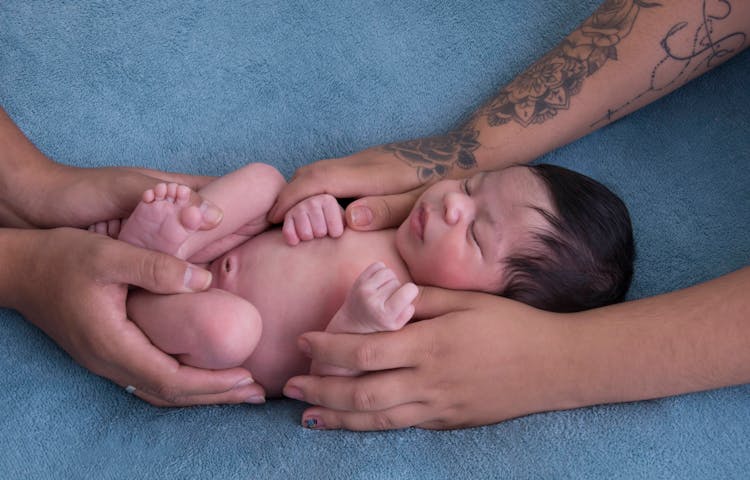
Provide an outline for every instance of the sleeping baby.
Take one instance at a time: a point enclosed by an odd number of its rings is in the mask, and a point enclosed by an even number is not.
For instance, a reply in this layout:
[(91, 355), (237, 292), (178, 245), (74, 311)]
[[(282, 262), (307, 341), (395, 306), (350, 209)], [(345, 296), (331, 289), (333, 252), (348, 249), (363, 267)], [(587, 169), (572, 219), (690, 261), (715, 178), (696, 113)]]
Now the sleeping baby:
[[(201, 231), (202, 210), (190, 200), (192, 191), (186, 186), (162, 183), (147, 191), (118, 234), (121, 240), (205, 265), (212, 274), (211, 288), (204, 292), (164, 295), (135, 290), (128, 295), (128, 314), (155, 345), (187, 365), (216, 370), (243, 365), (271, 396), (278, 396), (288, 378), (310, 371), (310, 360), (295, 347), (298, 335), (313, 330), (360, 333), (399, 329), (411, 319), (418, 290), (415, 284), (494, 293), (543, 309), (563, 312), (587, 309), (622, 300), (632, 277), (634, 251), (630, 218), (622, 201), (602, 185), (578, 173), (553, 165), (515, 166), (500, 171), (482, 172), (466, 179), (437, 181), (423, 192), (400, 228), (361, 233), (344, 228), (343, 210), (331, 195), (318, 195), (300, 202), (288, 212), (282, 228), (269, 228), (266, 215), (286, 181), (271, 165), (251, 164), (209, 183), (199, 195), (219, 207), (225, 215), (216, 229)], [(332, 367), (314, 366), (314, 374), (338, 373)]]

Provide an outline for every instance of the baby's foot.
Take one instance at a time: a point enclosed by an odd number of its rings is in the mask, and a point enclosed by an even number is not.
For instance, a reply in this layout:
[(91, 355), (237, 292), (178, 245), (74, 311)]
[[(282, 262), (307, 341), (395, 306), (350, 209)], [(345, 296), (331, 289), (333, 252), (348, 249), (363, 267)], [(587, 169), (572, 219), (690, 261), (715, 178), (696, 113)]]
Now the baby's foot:
[(141, 201), (122, 227), (118, 238), (134, 245), (175, 255), (180, 257), (180, 248), (190, 235), (199, 229), (203, 222), (203, 213), (201, 208), (191, 203), (191, 189), (185, 185), (159, 183), (155, 187), (144, 192)]

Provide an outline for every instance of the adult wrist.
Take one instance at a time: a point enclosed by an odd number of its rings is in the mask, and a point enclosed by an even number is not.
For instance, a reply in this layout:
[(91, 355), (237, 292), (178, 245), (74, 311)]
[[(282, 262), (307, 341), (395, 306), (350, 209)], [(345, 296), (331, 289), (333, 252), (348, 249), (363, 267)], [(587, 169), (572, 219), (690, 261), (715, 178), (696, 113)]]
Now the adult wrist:
[(40, 247), (39, 242), (42, 241), (47, 231), (40, 230), (0, 228), (0, 263), (3, 267), (0, 271), (0, 306), (20, 310), (27, 300), (29, 291), (35, 287), (29, 285), (35, 276), (32, 270), (36, 268), (44, 268), (34, 258), (34, 254)]

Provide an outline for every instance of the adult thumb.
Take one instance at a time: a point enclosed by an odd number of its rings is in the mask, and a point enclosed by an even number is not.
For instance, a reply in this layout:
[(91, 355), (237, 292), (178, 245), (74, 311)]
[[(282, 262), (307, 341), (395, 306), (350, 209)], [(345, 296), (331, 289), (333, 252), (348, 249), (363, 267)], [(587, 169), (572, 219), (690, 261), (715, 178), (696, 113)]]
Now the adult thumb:
[(121, 242), (113, 240), (110, 245), (118, 251), (111, 253), (113, 279), (119, 282), (137, 286), (154, 293), (167, 294), (203, 291), (210, 286), (212, 278), (211, 273), (206, 270), (170, 255), (143, 249)]
[(381, 196), (370, 196), (359, 199), (350, 204), (346, 210), (346, 217), (347, 225), (354, 230), (365, 231), (378, 230), (396, 227), (402, 223), (406, 218), (424, 189), (424, 186), (405, 193)]

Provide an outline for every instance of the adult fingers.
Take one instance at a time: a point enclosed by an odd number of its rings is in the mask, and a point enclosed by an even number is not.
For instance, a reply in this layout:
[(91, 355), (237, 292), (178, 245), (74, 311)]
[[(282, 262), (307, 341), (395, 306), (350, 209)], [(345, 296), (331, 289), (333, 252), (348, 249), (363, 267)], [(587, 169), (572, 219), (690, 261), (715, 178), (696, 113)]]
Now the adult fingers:
[(435, 287), (429, 287), (419, 286), (419, 292), (414, 300), (415, 312), (415, 317), (421, 319), (426, 319), (435, 318), (452, 312), (461, 311), (474, 307), (487, 300), (497, 300), (499, 297), (490, 294), (452, 290)]
[(354, 412), (340, 411), (316, 407), (309, 408), (302, 414), (302, 426), (311, 429), (344, 429), (356, 431), (379, 431), (405, 428), (431, 421), (429, 409), (422, 403), (414, 402), (393, 407), (386, 410), (371, 412)]
[[(236, 383), (232, 383), (233, 379), (229, 381), (213, 381), (214, 389), (207, 388), (205, 382), (197, 384), (202, 386), (200, 393), (195, 393), (182, 387), (171, 390), (165, 387), (154, 389), (136, 389), (133, 393), (140, 398), (155, 406), (172, 407), (198, 405), (227, 404), (237, 404), (241, 403), (260, 404), (265, 403), (265, 393), (263, 387), (255, 383), (246, 383), (250, 378), (242, 374), (243, 378)], [(223, 375), (224, 371), (210, 371), (212, 375)], [(232, 371), (233, 376), (237, 372)]]
[(318, 194), (329, 193), (336, 196), (340, 193), (330, 189), (330, 179), (334, 177), (330, 173), (331, 170), (335, 171), (335, 167), (329, 167), (325, 165), (331, 165), (325, 161), (320, 161), (313, 164), (304, 166), (297, 170), (289, 184), (280, 192), (274, 204), (267, 215), (269, 222), (273, 224), (278, 223), (282, 220), (287, 211), (304, 199)]
[(172, 256), (139, 248), (131, 245), (104, 237), (100, 237), (101, 241), (93, 246), (90, 256), (93, 264), (104, 270), (100, 272), (108, 281), (135, 285), (152, 292), (162, 294), (188, 292), (205, 290), (211, 284), (211, 276), (210, 272)]
[(283, 390), (285, 396), (330, 409), (342, 411), (374, 412), (409, 403), (425, 401), (419, 395), (414, 387), (416, 380), (414, 371), (410, 369), (397, 369), (386, 372), (377, 372), (358, 377), (318, 376), (302, 376), (294, 377), (288, 381)]
[(398, 226), (405, 220), (419, 197), (426, 187), (421, 187), (405, 193), (392, 195), (363, 197), (350, 204), (346, 210), (346, 217), (347, 225), (353, 229), (363, 231), (378, 230)]
[(396, 332), (381, 332), (364, 335), (356, 334), (338, 334), (323, 332), (307, 332), (298, 339), (298, 347), (316, 361), (359, 371), (374, 371), (417, 366), (429, 355), (434, 347), (433, 332), (419, 322), (408, 325)]
[(208, 403), (237, 403), (237, 401), (249, 401), (253, 397), (262, 398), (264, 394), (262, 386), (253, 383), (252, 377), (248, 371), (242, 368), (219, 370), (206, 370), (179, 364), (174, 358), (162, 352), (151, 344), (134, 324), (130, 323), (122, 329), (117, 348), (121, 349), (119, 361), (111, 363), (114, 369), (110, 377), (121, 386), (131, 385), (135, 387), (138, 396), (156, 405), (167, 406), (188, 405)]

